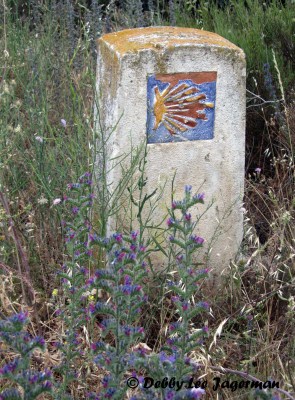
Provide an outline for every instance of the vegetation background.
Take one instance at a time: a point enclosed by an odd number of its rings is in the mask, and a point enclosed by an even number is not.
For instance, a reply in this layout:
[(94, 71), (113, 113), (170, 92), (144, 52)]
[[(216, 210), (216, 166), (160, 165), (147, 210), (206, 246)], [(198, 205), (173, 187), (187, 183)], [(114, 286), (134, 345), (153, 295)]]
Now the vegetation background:
[[(53, 289), (57, 287), (56, 269), (64, 260), (62, 217), (59, 207), (53, 203), (55, 199), (62, 199), (66, 185), (94, 165), (93, 154), (97, 133), (94, 129), (93, 113), (96, 55), (96, 39), (103, 33), (127, 28), (156, 25), (172, 25), (192, 27), (216, 32), (243, 49), (247, 58), (247, 126), (245, 216), (245, 234), (240, 262), (232, 263), (224, 272), (224, 284), (227, 290), (215, 288), (213, 299), (210, 284), (204, 288), (204, 297), (209, 296), (213, 311), (208, 322), (213, 332), (227, 319), (221, 335), (210, 354), (216, 364), (230, 368), (246, 370), (263, 380), (274, 378), (287, 390), (295, 392), (295, 282), (295, 234), (294, 155), (295, 135), (295, 0), (276, 1), (244, 0), (207, 1), (183, 0), (116, 0), (105, 1), (45, 0), (41, 1), (1, 0), (0, 7), (0, 277), (1, 315), (8, 315), (19, 309), (24, 302), (30, 302), (30, 294), (25, 300), (20, 286), (25, 285), (35, 299), (31, 307), (38, 328), (44, 336), (59, 329), (50, 305)], [(161, 333), (160, 318), (154, 318), (148, 329), (148, 344), (152, 347), (158, 343)], [(159, 305), (156, 289), (150, 296), (150, 310), (168, 319), (167, 305)], [(229, 391), (226, 398), (233, 398)]]

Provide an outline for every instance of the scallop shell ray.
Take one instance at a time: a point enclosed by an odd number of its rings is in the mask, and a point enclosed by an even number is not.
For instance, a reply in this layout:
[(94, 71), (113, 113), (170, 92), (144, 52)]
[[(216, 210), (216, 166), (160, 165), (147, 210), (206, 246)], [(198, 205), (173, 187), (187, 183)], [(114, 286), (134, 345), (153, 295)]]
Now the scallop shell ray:
[(156, 130), (162, 122), (171, 135), (175, 135), (179, 132), (184, 132), (189, 129), (194, 128), (197, 124), (197, 119), (206, 119), (206, 115), (204, 111), (205, 108), (214, 108), (214, 104), (210, 102), (200, 102), (207, 99), (205, 93), (199, 93), (199, 91), (196, 87), (184, 82), (171, 87), (170, 82), (168, 85), (161, 93), (157, 85), (154, 89), (155, 97), (154, 108), (155, 122), (153, 130)]

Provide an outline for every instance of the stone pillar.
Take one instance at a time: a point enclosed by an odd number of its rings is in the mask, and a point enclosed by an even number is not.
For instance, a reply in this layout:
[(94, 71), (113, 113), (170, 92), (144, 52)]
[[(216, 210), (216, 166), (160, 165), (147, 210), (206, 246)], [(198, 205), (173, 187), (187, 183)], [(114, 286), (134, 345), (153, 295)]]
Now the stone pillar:
[[(201, 219), (197, 231), (212, 247), (209, 263), (220, 272), (235, 255), (241, 243), (243, 232), (243, 217), (241, 208), (244, 186), (245, 127), (245, 56), (241, 49), (217, 34), (195, 29), (171, 27), (150, 27), (148, 28), (132, 29), (104, 35), (98, 40), (97, 91), (101, 126), (105, 129), (115, 128), (108, 146), (109, 158), (114, 158), (130, 150), (130, 140), (135, 147), (147, 139), (148, 146), (147, 179), (147, 192), (151, 192), (167, 179), (168, 183), (165, 188), (161, 203), (153, 215), (154, 221), (160, 221), (165, 212), (165, 207), (171, 205), (171, 181), (175, 173), (174, 196), (175, 200), (180, 200), (183, 196), (185, 185), (192, 185), (194, 193), (204, 192), (207, 206), (214, 199), (213, 204)], [(110, 173), (109, 182), (117, 182), (120, 178), (121, 168), (117, 167)], [(206, 206), (198, 205), (199, 212), (205, 211)]]

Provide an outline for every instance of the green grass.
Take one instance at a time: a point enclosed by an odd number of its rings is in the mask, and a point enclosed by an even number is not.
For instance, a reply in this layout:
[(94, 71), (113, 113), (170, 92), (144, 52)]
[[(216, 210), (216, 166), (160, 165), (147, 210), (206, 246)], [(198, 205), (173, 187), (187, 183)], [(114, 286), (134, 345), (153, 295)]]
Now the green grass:
[[(83, 42), (75, 44), (75, 52), (71, 54), (71, 37), (62, 18), (55, 20), (45, 8), (43, 24), (32, 31), (30, 19), (23, 21), (13, 21), (11, 14), (6, 10), (6, 24), (2, 26), (2, 33), (5, 32), (6, 42), (1, 40), (1, 63), (4, 67), (3, 72), (0, 121), (1, 190), (8, 190), (12, 213), (17, 216), (16, 223), (25, 241), (29, 257), (46, 269), (61, 259), (62, 246), (60, 240), (60, 216), (56, 207), (52, 207), (53, 199), (63, 196), (64, 187), (92, 164), (92, 156), (91, 146), (95, 140), (92, 125), (93, 92), (95, 73), (95, 63), (90, 51), (90, 43), (86, 36)], [(27, 222), (34, 222), (34, 229), (28, 234), (26, 227)], [(74, 65), (78, 57), (84, 62), (79, 69)], [(49, 202), (45, 205), (37, 203), (43, 197)], [(5, 46), (10, 56), (3, 58)], [(62, 126), (61, 119), (66, 119), (67, 127)], [(38, 137), (42, 137), (42, 143), (38, 141)]]
[[(213, 1), (206, 1), (202, 0), (196, 8), (196, 3), (188, 1), (183, 3), (179, 2), (179, 14), (177, 20), (178, 24), (199, 28), (215, 32), (224, 37), (243, 49), (246, 55), (247, 65), (248, 87), (253, 87), (253, 76), (263, 87), (263, 65), (268, 62), (273, 66), (273, 59), (271, 51), (273, 49), (276, 55), (279, 68), (281, 72), (285, 90), (293, 86), (295, 77), (294, 68), (294, 63), (295, 5), (293, 1), (286, 0), (284, 7), (280, 1), (263, 2), (258, 0), (248, 0), (244, 1), (236, 0), (225, 2), (224, 7), (217, 7)], [(190, 12), (181, 12), (183, 6), (187, 8)], [(275, 75), (274, 67), (272, 71)], [(194, 10), (194, 16), (191, 14)]]

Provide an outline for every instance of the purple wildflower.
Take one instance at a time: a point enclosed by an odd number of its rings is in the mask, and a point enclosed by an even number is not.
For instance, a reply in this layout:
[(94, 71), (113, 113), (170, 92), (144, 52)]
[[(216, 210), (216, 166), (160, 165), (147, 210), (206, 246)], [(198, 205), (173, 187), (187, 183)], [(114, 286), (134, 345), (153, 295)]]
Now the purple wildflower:
[(174, 399), (175, 393), (171, 390), (169, 390), (166, 394), (165, 396), (165, 400), (172, 400)]
[(126, 253), (122, 252), (121, 251), (117, 257), (118, 261), (122, 261), (126, 255)]
[(126, 284), (122, 286), (122, 289), (121, 289), (124, 294), (126, 294), (130, 295), (132, 293), (137, 292), (141, 290), (141, 286), (140, 285), (136, 285)]
[(194, 200), (197, 200), (201, 202), (204, 202), (205, 194), (206, 193), (202, 193), (198, 194), (194, 196), (193, 197)]
[(123, 237), (123, 235), (119, 233), (115, 233), (114, 232), (113, 237), (117, 243), (122, 243)]
[(65, 128), (66, 128), (67, 124), (67, 123), (65, 119), (61, 119), (60, 121), (62, 126)]
[(208, 302), (202, 301), (198, 303), (197, 306), (201, 308), (203, 308), (207, 310), (209, 310), (209, 306)]
[(101, 349), (105, 348), (105, 345), (103, 341), (99, 341), (92, 344), (95, 345), (95, 349)]
[(89, 241), (92, 242), (98, 239), (98, 236), (95, 234), (89, 234), (88, 237)]
[(124, 326), (124, 333), (126, 336), (130, 336), (132, 330), (131, 327), (126, 326), (125, 328)]
[(105, 398), (108, 398), (106, 399), (112, 398), (116, 391), (116, 389), (114, 388), (111, 388), (107, 389), (107, 390), (105, 394)]
[(53, 386), (51, 382), (50, 381), (46, 381), (43, 383), (42, 384), (43, 389), (50, 390), (52, 387)]
[(182, 309), (183, 311), (187, 311), (189, 307), (189, 305), (188, 301), (184, 301), (182, 304)]
[(193, 388), (189, 391), (189, 395), (191, 399), (200, 399), (201, 397), (201, 396), (205, 394), (205, 390), (200, 388)]
[(189, 212), (187, 215), (187, 213), (184, 215), (185, 221), (191, 221), (191, 215)]
[(19, 359), (17, 358), (11, 362), (4, 365), (4, 367), (0, 369), (0, 375), (5, 375), (11, 373), (13, 373), (16, 369), (17, 368), (19, 363)]
[(76, 206), (72, 208), (72, 212), (74, 215), (78, 214), (79, 210), (80, 209)]
[(131, 244), (130, 246), (130, 250), (134, 252), (136, 251), (137, 247), (135, 244)]
[(200, 269), (198, 272), (198, 274), (203, 275), (204, 274), (205, 275), (209, 273), (209, 268), (204, 268), (206, 269)]
[(136, 240), (137, 236), (138, 236), (138, 232), (134, 231), (132, 231), (131, 234), (131, 238), (132, 240)]
[(172, 322), (169, 326), (169, 331), (173, 331), (179, 327), (179, 323), (177, 322)]
[(67, 183), (67, 187), (70, 191), (72, 189), (76, 189), (80, 188), (81, 185), (78, 183), (69, 183), (68, 185)]
[(33, 384), (37, 382), (38, 378), (38, 374), (34, 374), (30, 376), (29, 379), (29, 383)]
[(109, 382), (111, 379), (111, 377), (109, 376), (104, 376), (102, 382), (103, 387), (106, 388), (108, 387), (109, 383)]
[(192, 235), (191, 238), (192, 241), (199, 245), (202, 245), (204, 241), (204, 239), (198, 236), (194, 235)]
[(174, 223), (175, 225), (175, 220), (174, 219), (170, 217), (167, 221), (168, 228), (169, 227), (171, 227)]
[(177, 338), (168, 338), (166, 341), (167, 344), (171, 346), (174, 346), (176, 339)]
[(159, 357), (161, 362), (164, 363), (162, 362), (167, 362), (167, 361), (171, 363), (174, 363), (176, 360), (176, 356), (173, 354), (169, 356), (167, 355), (163, 352), (161, 352)]
[(10, 320), (11, 320), (12, 323), (19, 323), (23, 324), (27, 322), (28, 314), (28, 312), (20, 312), (20, 313), (13, 315)]
[(137, 259), (136, 258), (136, 254), (134, 253), (128, 255), (128, 259), (133, 260)]
[(37, 346), (38, 345), (42, 347), (45, 346), (45, 341), (43, 337), (39, 336), (38, 336), (34, 338), (34, 340)]
[(86, 285), (91, 285), (95, 283), (95, 277), (90, 277), (90, 278), (86, 280)]
[(124, 277), (124, 285), (130, 285), (132, 282), (131, 277), (127, 275)]
[(185, 358), (185, 363), (186, 365), (190, 365), (191, 363), (191, 358), (187, 356)]

